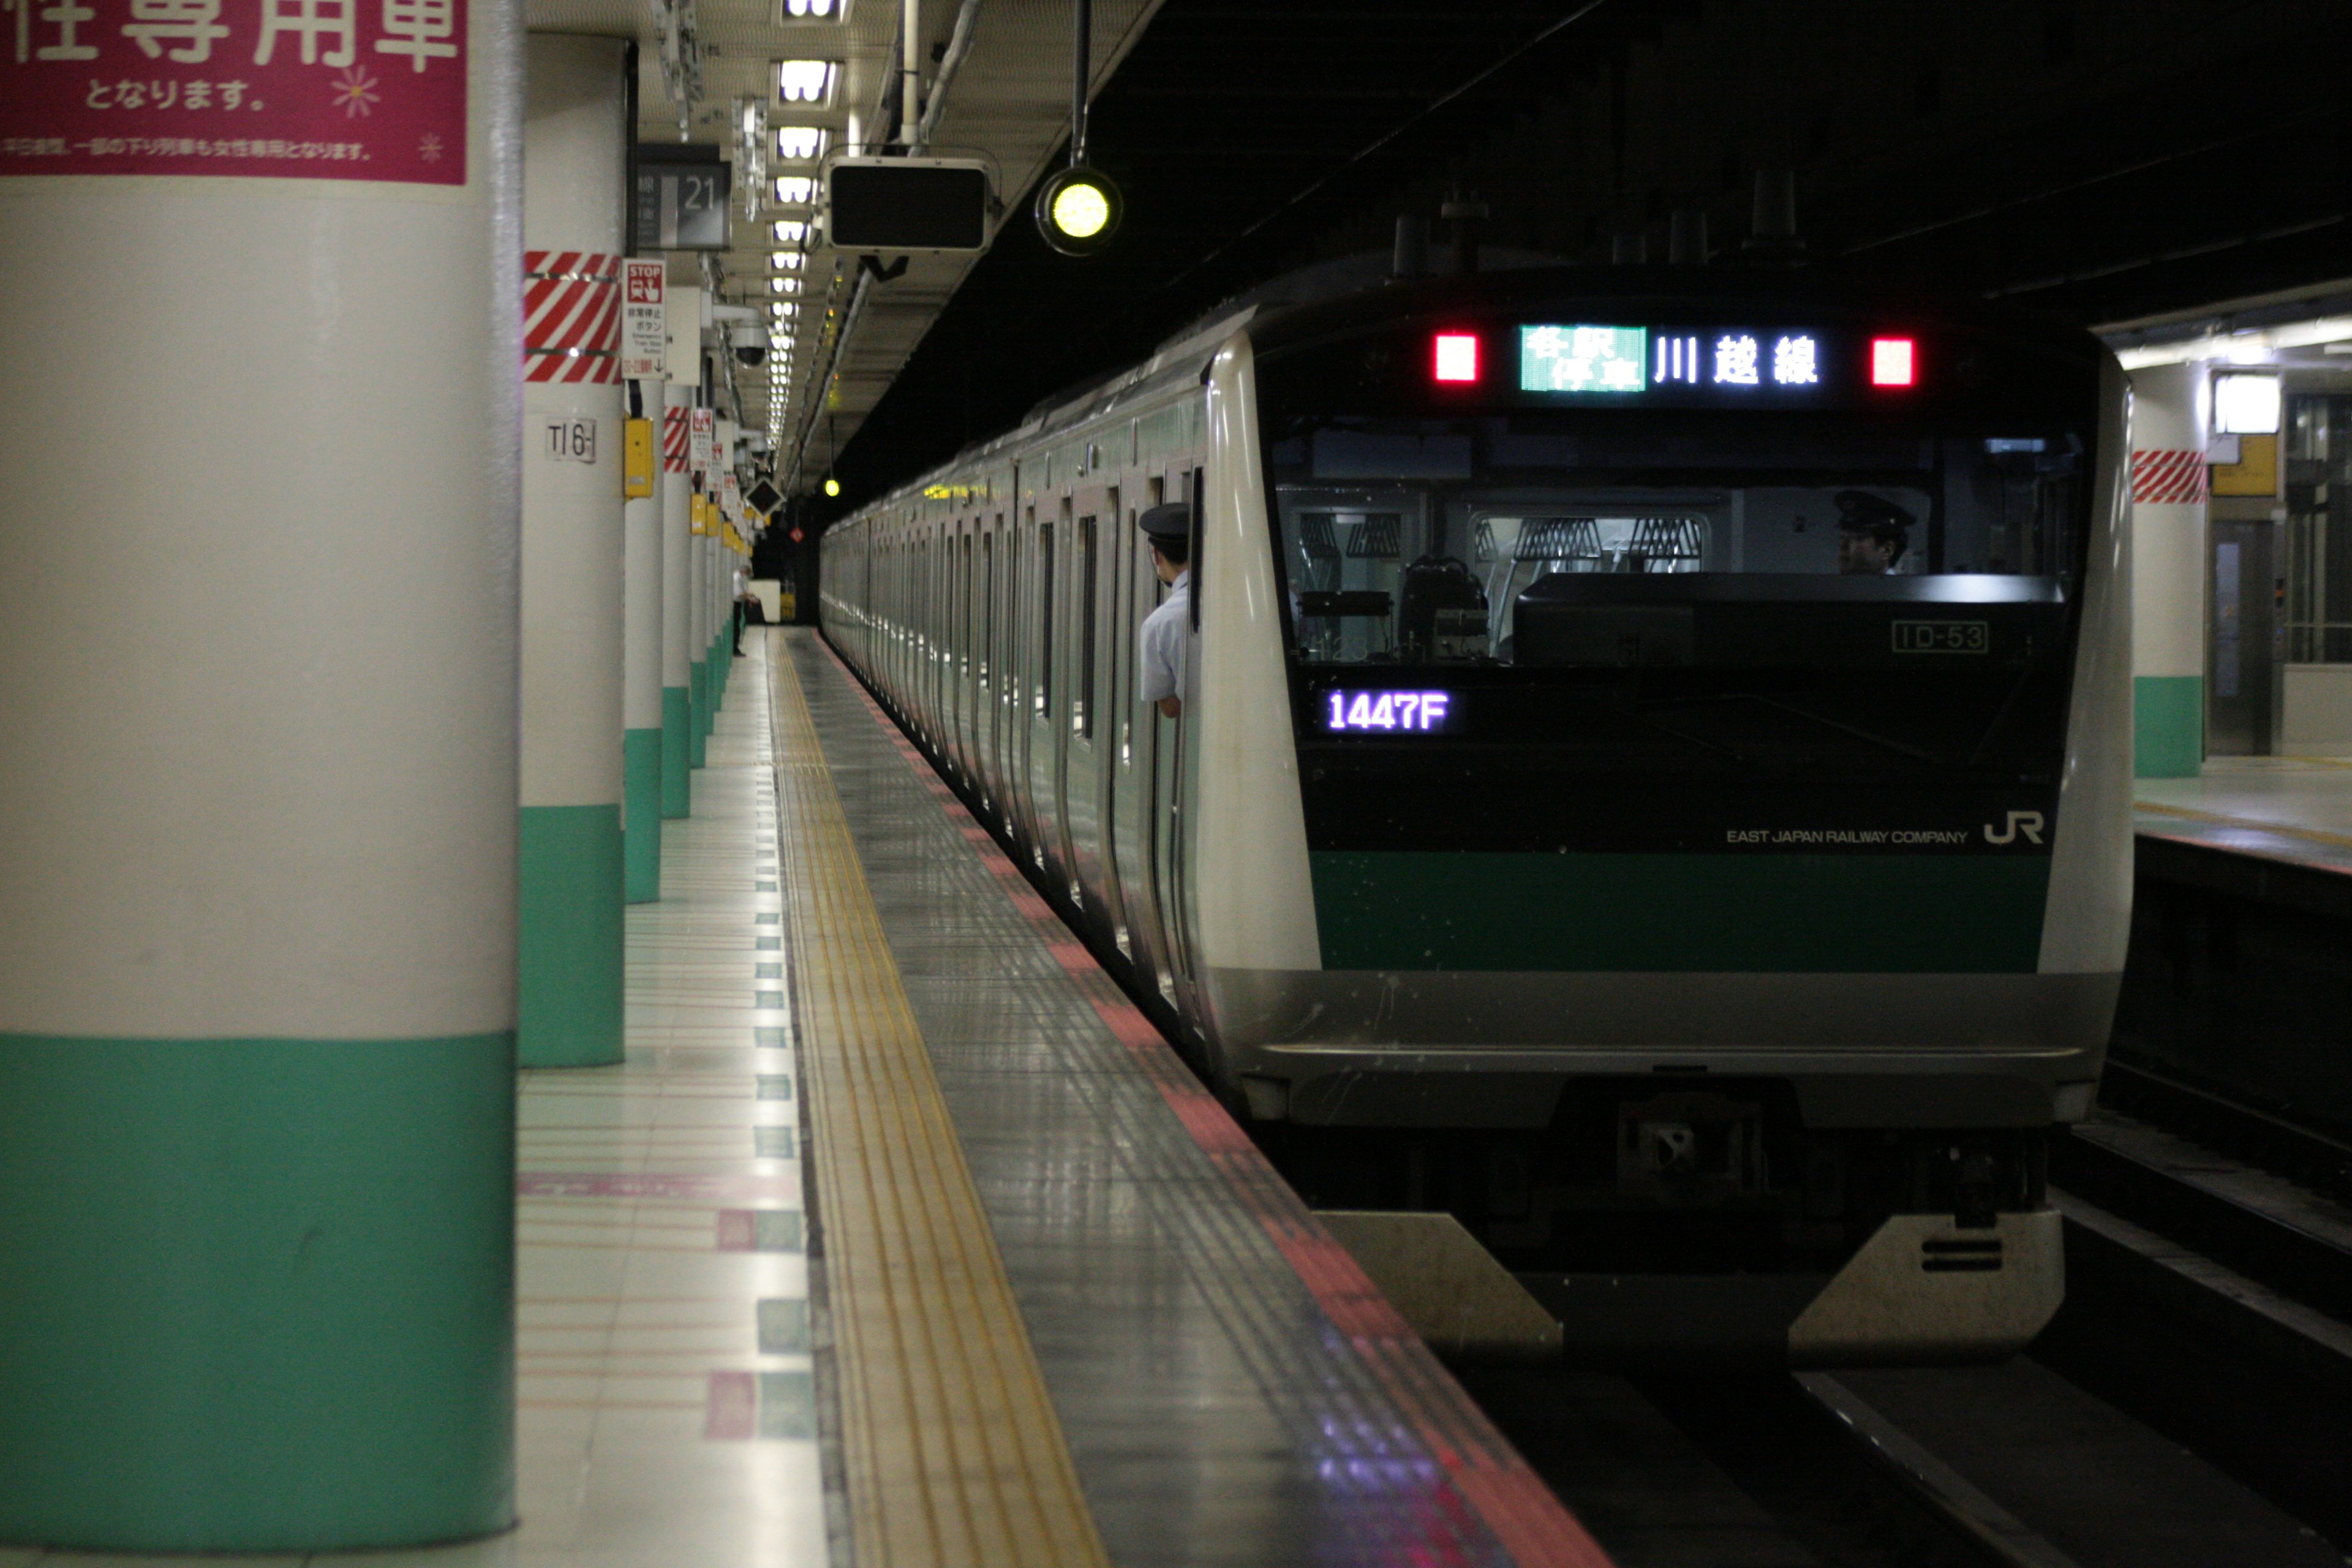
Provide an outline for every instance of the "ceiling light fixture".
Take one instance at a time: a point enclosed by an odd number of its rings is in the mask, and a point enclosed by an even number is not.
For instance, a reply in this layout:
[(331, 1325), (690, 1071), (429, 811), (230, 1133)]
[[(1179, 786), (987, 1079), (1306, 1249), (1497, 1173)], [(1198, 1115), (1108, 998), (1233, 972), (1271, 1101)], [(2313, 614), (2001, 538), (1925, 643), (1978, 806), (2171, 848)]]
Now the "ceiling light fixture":
[(778, 99), (786, 103), (824, 104), (829, 100), (836, 71), (836, 62), (818, 59), (798, 59), (777, 62)]

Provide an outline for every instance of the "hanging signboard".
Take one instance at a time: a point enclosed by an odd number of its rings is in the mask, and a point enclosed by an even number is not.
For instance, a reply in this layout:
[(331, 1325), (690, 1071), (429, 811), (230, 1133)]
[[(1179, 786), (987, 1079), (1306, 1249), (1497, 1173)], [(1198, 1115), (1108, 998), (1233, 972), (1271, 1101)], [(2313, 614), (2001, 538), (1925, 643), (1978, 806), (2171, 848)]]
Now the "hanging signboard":
[(709, 488), (715, 432), (714, 417), (711, 409), (695, 408), (690, 414), (690, 471), (708, 491)]
[(36, 174), (229, 175), (463, 185), (467, 181), (467, 0), (10, 0), (0, 10), (0, 176)]
[(626, 258), (623, 263), (624, 277), (621, 373), (625, 379), (660, 380), (665, 374), (667, 353), (666, 291), (666, 264), (660, 259)]
[(637, 145), (635, 187), (631, 213), (635, 243), (646, 249), (728, 249), (730, 171), (715, 146), (651, 143)]

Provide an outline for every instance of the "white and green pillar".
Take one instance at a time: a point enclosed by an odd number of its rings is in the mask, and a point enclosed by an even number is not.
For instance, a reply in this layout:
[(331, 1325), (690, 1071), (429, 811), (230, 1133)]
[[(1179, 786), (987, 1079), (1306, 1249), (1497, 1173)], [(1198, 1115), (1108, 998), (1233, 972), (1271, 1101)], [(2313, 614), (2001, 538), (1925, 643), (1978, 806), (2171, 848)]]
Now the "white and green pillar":
[(606, 1065), (622, 1060), (624, 848), (622, 390), (618, 375), (618, 292), (627, 124), (624, 42), (604, 38), (531, 34), (528, 41), (524, 166), (525, 315), (522, 504), (519, 1060), (526, 1068)]
[[(657, 454), (648, 496), (627, 499), (624, 510), (624, 861), (625, 901), (633, 903), (656, 901), (660, 896), (663, 709), (662, 693), (662, 491)], [(663, 417), (663, 383), (642, 379), (632, 385), (632, 416), (646, 418), (656, 445)]]
[[(344, 135), (374, 158), (263, 163), (221, 151), (198, 173), (60, 153), (51, 174), (0, 165), (0, 1543), (126, 1554), (306, 1552), (453, 1542), (514, 1522), (513, 1212), (516, 496), (518, 11), (481, 5), (443, 52), (371, 68), (405, 89), (402, 141), (353, 120)], [(258, 13), (228, 9), (212, 71), (268, 81), (242, 116), (254, 138), (297, 134), (273, 85), (325, 81), (280, 39), (284, 74), (252, 76)], [(0, 117), (12, 129), (48, 88), (21, 53)], [(123, 65), (114, 20), (81, 33)]]
[(695, 387), (673, 381), (664, 385), (666, 421), (662, 437), (663, 459), (657, 484), (661, 498), (662, 583), (661, 746), (660, 812), (663, 818), (685, 818), (690, 811), (690, 628), (688, 623), (691, 590), (690, 479), (685, 453), (670, 457), (684, 442), (683, 429), (694, 403)]
[(2204, 759), (2207, 595), (2206, 373), (2202, 364), (2149, 366), (2132, 372), (2131, 458), (2134, 589), (2134, 704), (2136, 773), (2140, 777), (2195, 777)]

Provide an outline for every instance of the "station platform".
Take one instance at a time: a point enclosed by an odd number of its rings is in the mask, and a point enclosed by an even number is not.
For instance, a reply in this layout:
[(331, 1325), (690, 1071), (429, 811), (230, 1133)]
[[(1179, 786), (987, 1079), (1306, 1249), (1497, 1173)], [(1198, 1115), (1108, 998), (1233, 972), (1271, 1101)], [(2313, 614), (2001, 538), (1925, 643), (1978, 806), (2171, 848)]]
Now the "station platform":
[(2143, 779), (2136, 782), (2136, 830), (2143, 839), (2212, 849), (2326, 871), (2352, 874), (2352, 757), (2212, 757), (2195, 779)]
[[(1605, 1557), (812, 633), (752, 629), (686, 820), (665, 823), (662, 900), (627, 911), (626, 1063), (614, 1068), (524, 1073), (519, 1122), (519, 1528), (504, 1537), (423, 1551), (352, 1554), (369, 1568), (1055, 1568), (1067, 1564), (1606, 1564)], [(0, 1549), (0, 1568), (102, 1561)]]

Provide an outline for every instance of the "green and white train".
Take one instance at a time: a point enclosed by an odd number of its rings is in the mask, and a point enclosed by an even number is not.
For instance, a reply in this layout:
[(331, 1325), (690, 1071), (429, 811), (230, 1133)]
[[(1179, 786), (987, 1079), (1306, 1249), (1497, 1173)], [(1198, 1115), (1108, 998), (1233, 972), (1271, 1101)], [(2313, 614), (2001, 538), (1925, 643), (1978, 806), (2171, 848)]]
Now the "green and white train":
[[(1979, 305), (1933, 303), (1793, 268), (1532, 268), (1239, 310), (835, 524), (823, 539), (824, 632), (1315, 1203), (1451, 1210), (1592, 1342), (1634, 1346), (1713, 1337), (1780, 1347), (1799, 1363), (2001, 1355), (2033, 1336), (2063, 1292), (2060, 1228), (2042, 1185), (2047, 1140), (2090, 1109), (2124, 959), (2130, 897), (2130, 612), (2123, 373), (2088, 333)], [(1161, 595), (1134, 517), (1176, 499), (1193, 503), (1193, 623), (1180, 717), (1134, 700), (1138, 626)]]

